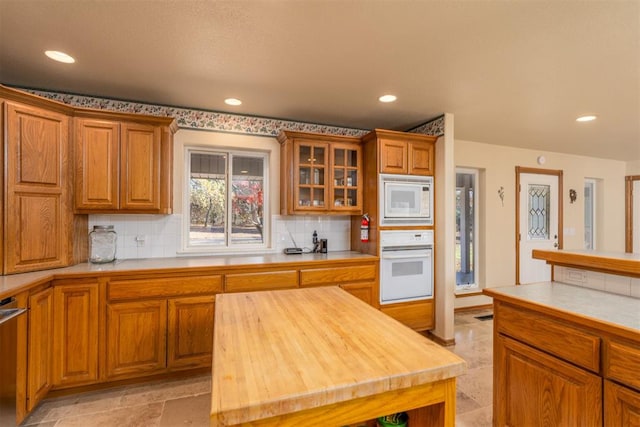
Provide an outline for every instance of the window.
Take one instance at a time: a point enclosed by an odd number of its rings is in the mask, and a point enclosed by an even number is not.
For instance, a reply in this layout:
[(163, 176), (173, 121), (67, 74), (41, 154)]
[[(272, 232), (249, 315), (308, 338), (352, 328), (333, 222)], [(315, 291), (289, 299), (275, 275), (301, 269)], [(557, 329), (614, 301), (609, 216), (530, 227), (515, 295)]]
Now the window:
[(187, 187), (185, 219), (186, 237), (185, 247), (186, 251), (240, 250), (266, 248), (268, 243), (266, 230), (269, 230), (267, 207), (268, 154), (257, 152), (227, 151), (187, 148), (185, 157), (186, 161)]
[(596, 181), (593, 179), (585, 179), (584, 190), (584, 245), (585, 249), (595, 249), (596, 215)]
[(456, 291), (460, 291), (478, 288), (477, 272), (478, 258), (477, 226), (478, 170), (457, 169), (456, 174), (456, 234), (455, 255), (456, 277)]

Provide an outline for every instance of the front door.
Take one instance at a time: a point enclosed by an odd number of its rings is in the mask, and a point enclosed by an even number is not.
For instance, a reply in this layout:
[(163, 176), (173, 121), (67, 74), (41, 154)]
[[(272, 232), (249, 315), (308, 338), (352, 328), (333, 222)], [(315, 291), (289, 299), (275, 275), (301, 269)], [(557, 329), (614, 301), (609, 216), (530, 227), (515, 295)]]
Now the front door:
[(562, 186), (562, 171), (537, 170), (524, 168), (517, 168), (517, 175), (519, 183), (519, 192), (517, 214), (518, 234), (517, 255), (517, 283), (524, 284), (551, 280), (551, 268), (545, 261), (532, 259), (532, 249), (556, 249), (561, 247), (561, 237), (559, 233), (561, 226), (561, 207), (559, 201), (559, 196)]

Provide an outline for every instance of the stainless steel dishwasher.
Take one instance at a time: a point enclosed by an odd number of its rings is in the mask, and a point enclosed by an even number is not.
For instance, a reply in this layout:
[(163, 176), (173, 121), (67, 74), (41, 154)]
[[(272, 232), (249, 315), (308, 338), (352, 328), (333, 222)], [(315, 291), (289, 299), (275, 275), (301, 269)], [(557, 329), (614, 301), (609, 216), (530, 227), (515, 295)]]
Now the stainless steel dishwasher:
[(0, 426), (16, 426), (16, 373), (17, 365), (16, 361), (17, 339), (17, 323), (18, 317), (26, 312), (26, 308), (17, 308), (14, 298), (7, 298), (0, 301)]

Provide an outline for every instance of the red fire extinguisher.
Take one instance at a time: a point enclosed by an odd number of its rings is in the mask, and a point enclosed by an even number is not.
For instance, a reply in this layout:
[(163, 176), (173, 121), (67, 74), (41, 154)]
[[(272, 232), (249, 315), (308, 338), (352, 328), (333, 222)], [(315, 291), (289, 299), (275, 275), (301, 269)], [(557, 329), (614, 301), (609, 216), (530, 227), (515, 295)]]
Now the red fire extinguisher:
[(366, 243), (369, 241), (369, 223), (370, 221), (367, 213), (362, 216), (361, 225), (361, 242)]

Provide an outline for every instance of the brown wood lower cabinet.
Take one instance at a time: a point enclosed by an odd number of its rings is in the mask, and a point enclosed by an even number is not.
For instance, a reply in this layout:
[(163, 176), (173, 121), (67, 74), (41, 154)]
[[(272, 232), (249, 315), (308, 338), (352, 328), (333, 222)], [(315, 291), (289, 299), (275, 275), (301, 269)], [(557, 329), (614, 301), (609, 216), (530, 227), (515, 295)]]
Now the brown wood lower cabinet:
[(640, 427), (640, 392), (631, 389), (617, 384), (609, 380), (605, 380), (604, 385), (604, 427), (618, 427), (622, 426), (633, 427)]
[(602, 426), (602, 379), (598, 376), (514, 340), (500, 336), (496, 347), (499, 351), (496, 356), (497, 365), (494, 385), (497, 395), (504, 397), (504, 401), (494, 408), (494, 425), (525, 426), (529, 425), (552, 426)]
[(429, 300), (411, 301), (406, 303), (390, 304), (384, 305), (380, 307), (381, 311), (417, 331), (433, 329), (434, 325), (434, 299)]
[(110, 379), (131, 376), (147, 375), (160, 372), (166, 368), (166, 348), (167, 306), (166, 300), (153, 300), (107, 304), (107, 351), (106, 376)]
[(27, 410), (31, 411), (46, 395), (52, 387), (52, 362), (51, 357), (53, 350), (53, 288), (48, 288), (29, 297), (28, 346), (28, 353)]
[(83, 389), (105, 383), (169, 374), (173, 372), (211, 368), (212, 363), (215, 308), (216, 295), (223, 292), (240, 292), (309, 286), (339, 286), (356, 297), (377, 308), (378, 294), (378, 259), (338, 262), (331, 268), (315, 268), (316, 264), (263, 266), (246, 274), (242, 268), (214, 269), (203, 272), (148, 272), (109, 275), (101, 273), (95, 277), (58, 278), (17, 295), (18, 302), (31, 308), (28, 318), (20, 322), (18, 376), (20, 383), (17, 393), (20, 420), (24, 419), (49, 392), (72, 388)]
[(378, 289), (377, 282), (378, 270), (376, 262), (371, 264), (357, 265), (341, 267), (325, 268), (309, 268), (300, 270), (300, 287), (337, 285), (346, 291), (370, 305), (377, 308), (379, 306), (378, 301)]
[(372, 283), (347, 283), (339, 285), (340, 287), (354, 296), (365, 302), (370, 305), (377, 306), (377, 302), (375, 300), (375, 295), (374, 290), (376, 285)]
[(494, 327), (493, 426), (605, 426), (610, 427), (633, 426), (640, 427), (640, 381), (637, 376), (640, 365), (640, 337), (622, 328), (618, 329), (611, 323), (586, 322), (584, 317), (512, 299), (503, 302), (497, 294), (494, 298)]
[(99, 284), (94, 282), (70, 282), (54, 283), (53, 291), (54, 299), (54, 329), (53, 374), (53, 385), (59, 388), (95, 383), (99, 378), (98, 364), (99, 308)]
[(180, 368), (184, 369), (209, 366), (211, 362), (213, 347), (214, 313), (215, 307), (215, 295), (202, 296), (168, 299), (168, 328), (167, 363), (168, 368)]
[(203, 275), (201, 276), (179, 277), (113, 278), (107, 285), (106, 337), (107, 347), (106, 377), (110, 380), (139, 377), (179, 370), (207, 367), (211, 365), (213, 337), (215, 293), (222, 291), (222, 275)]

